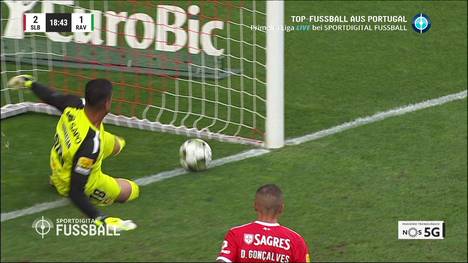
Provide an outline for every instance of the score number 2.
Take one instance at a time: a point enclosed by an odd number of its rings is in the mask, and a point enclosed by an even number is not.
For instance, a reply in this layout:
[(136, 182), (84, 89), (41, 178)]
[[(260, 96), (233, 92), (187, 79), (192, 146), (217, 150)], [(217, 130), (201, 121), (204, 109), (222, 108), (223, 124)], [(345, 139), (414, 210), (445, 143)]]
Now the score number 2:
[(40, 30), (40, 25), (38, 23), (38, 16), (33, 16), (33, 24), (30, 25), (31, 30)]

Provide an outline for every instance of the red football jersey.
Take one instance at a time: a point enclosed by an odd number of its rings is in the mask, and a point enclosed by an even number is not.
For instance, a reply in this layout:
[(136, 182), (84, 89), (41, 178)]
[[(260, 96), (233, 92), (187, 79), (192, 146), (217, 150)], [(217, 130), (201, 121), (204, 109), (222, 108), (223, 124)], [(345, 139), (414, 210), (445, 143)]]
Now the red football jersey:
[(231, 228), (226, 235), (222, 245), (221, 251), (218, 256), (217, 260), (222, 260), (226, 262), (310, 262), (308, 247), (304, 239), (297, 233), (292, 230), (277, 223), (274, 224), (257, 221), (237, 227)]

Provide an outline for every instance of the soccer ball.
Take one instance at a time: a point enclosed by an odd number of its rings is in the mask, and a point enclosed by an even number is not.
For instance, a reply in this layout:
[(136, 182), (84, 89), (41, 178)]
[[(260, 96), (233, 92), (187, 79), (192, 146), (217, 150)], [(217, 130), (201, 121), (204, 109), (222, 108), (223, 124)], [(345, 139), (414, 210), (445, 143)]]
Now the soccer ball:
[(180, 161), (181, 165), (187, 170), (196, 171), (201, 171), (207, 169), (208, 165), (211, 160), (212, 153), (209, 145), (204, 141), (200, 139), (189, 139), (182, 144), (179, 151)]

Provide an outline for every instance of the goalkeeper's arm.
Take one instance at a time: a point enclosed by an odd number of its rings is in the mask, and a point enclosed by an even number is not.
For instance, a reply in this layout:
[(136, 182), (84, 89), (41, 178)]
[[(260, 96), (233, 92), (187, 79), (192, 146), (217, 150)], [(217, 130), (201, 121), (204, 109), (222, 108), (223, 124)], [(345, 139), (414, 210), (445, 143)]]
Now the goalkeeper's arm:
[(62, 112), (68, 107), (84, 107), (82, 99), (77, 96), (72, 95), (62, 94), (47, 87), (36, 82), (32, 76), (28, 75), (20, 75), (16, 76), (9, 80), (8, 85), (13, 88), (17, 89), (22, 88), (29, 88), (33, 91), (36, 96), (46, 103), (50, 105), (55, 107)]
[(62, 112), (68, 107), (74, 107), (76, 108), (83, 107), (83, 100), (77, 96), (66, 94), (62, 94), (56, 91), (51, 90), (51, 89), (36, 82), (33, 82), (30, 89), (34, 92), (36, 96), (46, 103), (50, 105), (55, 107)]
[(80, 146), (74, 157), (72, 166), (70, 186), (70, 191), (69, 196), (73, 204), (77, 206), (80, 210), (90, 218), (95, 218), (103, 216), (101, 212), (96, 209), (85, 194), (85, 187), (93, 168), (93, 164), (94, 164), (98, 157), (99, 151), (93, 151), (94, 146), (93, 135), (94, 131), (89, 131), (86, 137)]

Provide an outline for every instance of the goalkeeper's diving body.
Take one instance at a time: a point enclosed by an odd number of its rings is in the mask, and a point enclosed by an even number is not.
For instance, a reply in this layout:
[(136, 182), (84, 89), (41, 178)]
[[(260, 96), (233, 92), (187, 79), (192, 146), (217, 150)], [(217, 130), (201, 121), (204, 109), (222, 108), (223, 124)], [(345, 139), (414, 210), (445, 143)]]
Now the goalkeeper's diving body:
[(52, 172), (50, 182), (60, 195), (69, 197), (74, 205), (90, 218), (95, 219), (95, 223), (118, 231), (135, 229), (136, 225), (130, 220), (123, 220), (119, 218), (105, 216), (96, 206), (103, 206), (118, 202), (122, 203), (136, 199), (139, 195), (139, 186), (134, 182), (126, 179), (114, 178), (101, 172), (102, 161), (110, 156), (119, 154), (125, 145), (125, 140), (104, 130), (103, 119), (110, 112), (112, 96), (112, 83), (105, 79), (93, 79), (86, 84), (85, 91), (85, 99), (72, 95), (66, 95), (52, 90), (45, 86), (38, 83), (29, 75), (19, 75), (11, 79), (8, 84), (14, 88), (30, 88), (36, 96), (46, 103), (56, 108), (62, 113), (56, 128), (55, 141), (50, 154), (50, 164)]

